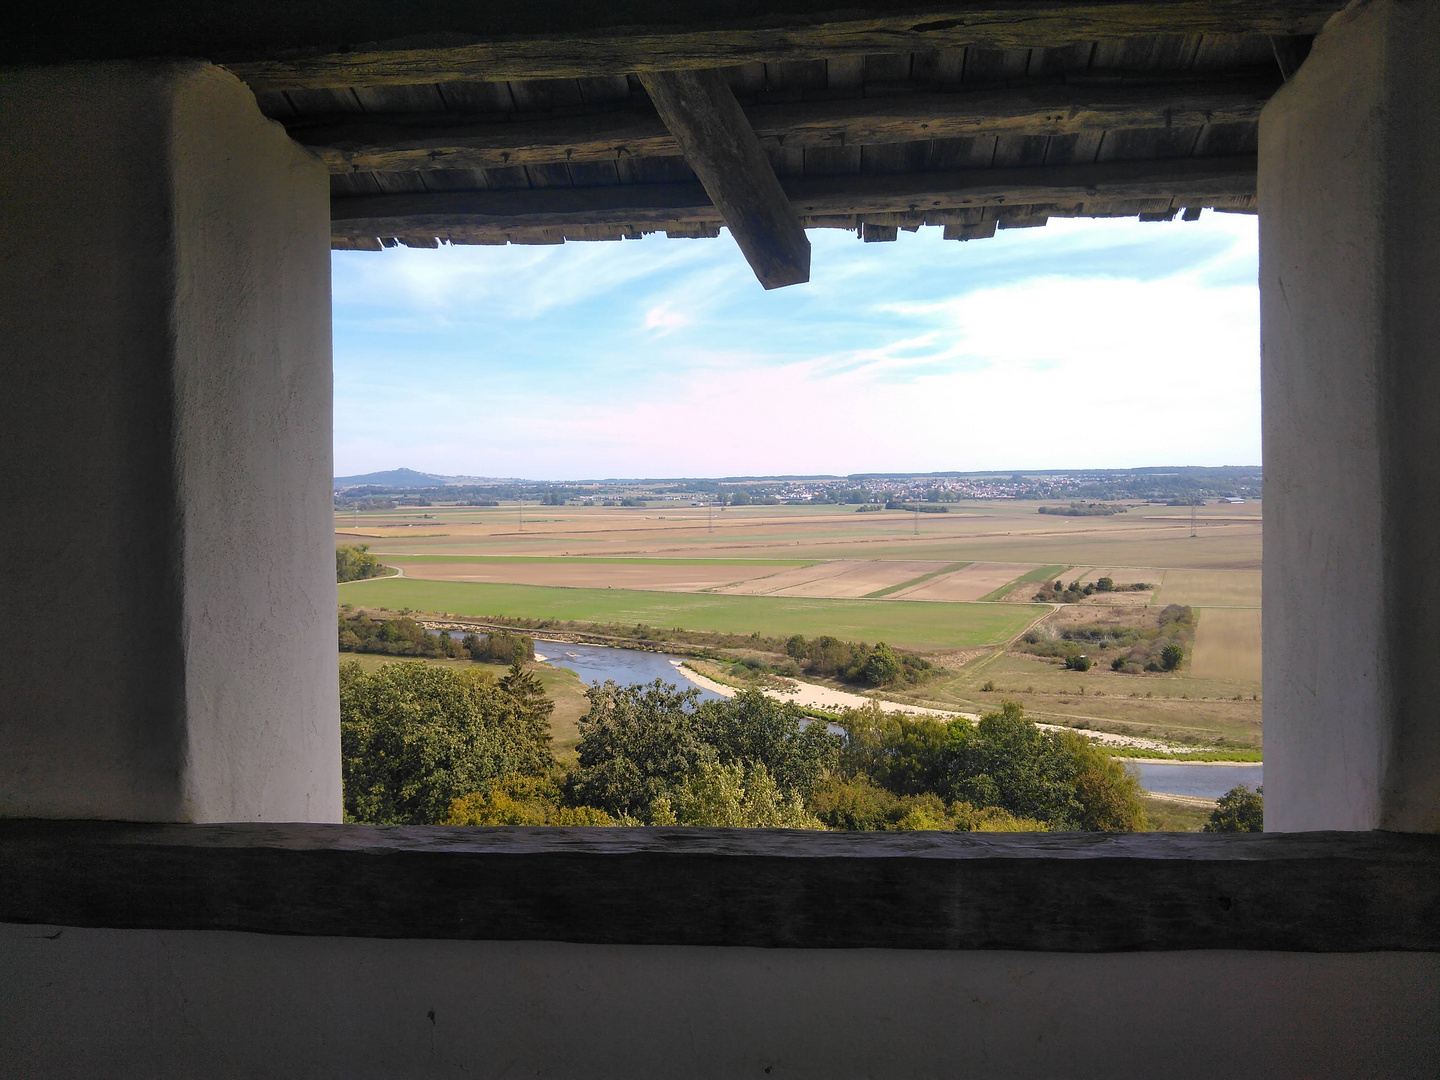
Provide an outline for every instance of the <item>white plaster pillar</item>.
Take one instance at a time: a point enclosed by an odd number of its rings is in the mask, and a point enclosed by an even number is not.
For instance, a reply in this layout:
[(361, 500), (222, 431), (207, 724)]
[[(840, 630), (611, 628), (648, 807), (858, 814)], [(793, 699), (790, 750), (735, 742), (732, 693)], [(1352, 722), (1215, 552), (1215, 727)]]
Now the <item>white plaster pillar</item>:
[(1304, 65), (1267, 106), (1261, 117), (1259, 182), (1264, 416), (1264, 704), (1267, 829), (1440, 830), (1440, 336), (1440, 4), (1430, 0), (1370, 0), (1351, 4), (1328, 24)]
[(260, 114), (249, 90), (229, 73), (202, 62), (102, 64), (0, 72), (0, 555), (5, 583), (0, 589), (0, 815), (188, 821), (339, 819), (341, 812), (334, 623), (328, 190), (324, 167)]

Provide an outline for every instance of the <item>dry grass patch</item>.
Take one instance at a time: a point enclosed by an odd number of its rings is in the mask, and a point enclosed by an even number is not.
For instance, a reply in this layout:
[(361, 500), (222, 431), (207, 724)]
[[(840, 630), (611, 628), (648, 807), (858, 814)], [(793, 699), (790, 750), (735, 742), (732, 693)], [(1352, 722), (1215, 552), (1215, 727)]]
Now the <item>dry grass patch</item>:
[(1248, 607), (1259, 608), (1261, 603), (1261, 574), (1257, 571), (1168, 569), (1156, 599), (1157, 604), (1184, 604), (1196, 607)]
[(1196, 678), (1229, 681), (1250, 686), (1259, 685), (1262, 676), (1261, 633), (1261, 614), (1259, 610), (1210, 609), (1200, 611), (1191, 670)]

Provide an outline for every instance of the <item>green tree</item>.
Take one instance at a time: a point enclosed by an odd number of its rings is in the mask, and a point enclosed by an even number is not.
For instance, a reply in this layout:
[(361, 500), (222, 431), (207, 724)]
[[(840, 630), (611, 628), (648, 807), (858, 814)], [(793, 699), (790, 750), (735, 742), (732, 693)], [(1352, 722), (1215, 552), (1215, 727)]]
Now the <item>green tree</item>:
[(622, 687), (610, 681), (592, 686), (586, 693), (591, 707), (579, 721), (578, 766), (567, 778), (565, 792), (567, 804), (594, 806), (616, 817), (633, 817), (648, 823), (652, 804), (681, 787), (702, 761), (713, 760), (713, 751), (698, 737), (692, 716), (699, 690), (679, 690), (658, 680), (650, 684)]
[(1264, 832), (1263, 803), (1263, 787), (1252, 791), (1244, 784), (1230, 790), (1218, 800), (1217, 806), (1201, 831), (1208, 833)]
[(902, 665), (892, 648), (885, 643), (881, 642), (876, 645), (863, 665), (861, 673), (865, 681), (872, 685), (879, 686), (891, 684), (899, 677), (902, 671)]
[(841, 738), (828, 732), (825, 723), (805, 722), (804, 714), (793, 704), (778, 701), (757, 690), (745, 690), (732, 699), (702, 703), (696, 710), (693, 719), (696, 735), (719, 763), (763, 767), (778, 786), (804, 800), (827, 772), (839, 763)]
[(864, 707), (848, 712), (841, 723), (847, 731), (841, 767), (850, 777), (864, 776), (899, 796), (939, 790), (946, 783), (948, 772), (947, 755), (956, 732), (952, 723), (931, 718), (884, 712), (875, 701)]
[(342, 775), (346, 819), (386, 825), (436, 823), (446, 818), (452, 800), (484, 787), (490, 781), (512, 775), (542, 775), (555, 763), (548, 744), (548, 731), (542, 733), (520, 705), (486, 673), (441, 668), (417, 662), (388, 663), (369, 673), (353, 660), (340, 668)]
[(1165, 646), (1161, 653), (1161, 665), (1165, 671), (1174, 671), (1179, 667), (1184, 657), (1184, 649), (1179, 643), (1171, 642)]
[(337, 582), (345, 582), (379, 576), (383, 571), (383, 567), (376, 556), (369, 553), (368, 545), (349, 546), (343, 545), (337, 547), (335, 551)]
[(518, 655), (512, 662), (510, 669), (499, 681), (500, 688), (512, 698), (518, 707), (521, 718), (529, 729), (531, 738), (544, 741), (548, 745), (550, 734), (549, 720), (554, 708), (554, 703), (546, 694), (542, 683), (537, 675), (526, 669)]

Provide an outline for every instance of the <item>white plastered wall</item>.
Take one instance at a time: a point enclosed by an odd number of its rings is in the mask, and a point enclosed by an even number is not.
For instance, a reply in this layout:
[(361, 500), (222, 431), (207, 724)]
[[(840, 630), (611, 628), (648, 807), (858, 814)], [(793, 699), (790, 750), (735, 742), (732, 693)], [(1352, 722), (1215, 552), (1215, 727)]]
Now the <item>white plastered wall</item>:
[(1440, 956), (1424, 954), (1306, 954), (1223, 952), (1095, 954), (605, 946), (536, 942), (392, 941), (196, 932), (123, 931), (0, 925), (0, 970), (14, 973), (0, 1002), (0, 1070), (55, 1079), (104, 1076), (112, 1080), (257, 1076), (398, 1080), (411, 1077), (755, 1078), (759, 1080), (934, 1077), (1051, 1078), (1430, 1077), (1440, 1053)]
[(0, 522), (9, 586), (0, 592), (0, 621), (24, 629), (0, 676), (0, 814), (175, 821), (340, 819), (338, 706), (333, 638), (335, 602), (331, 520), (331, 374), (327, 176), (322, 166), (261, 115), (248, 88), (228, 72), (197, 61), (12, 70), (0, 77), (0, 344), (6, 389), (0, 396), (0, 424), (6, 447), (4, 515)]
[(1265, 485), (1264, 707), (1267, 829), (1350, 829), (1440, 830), (1440, 502), (1440, 263), (1440, 7), (1431, 0), (1361, 0), (1330, 20), (1303, 66), (1266, 107), (1261, 117), (1259, 178)]

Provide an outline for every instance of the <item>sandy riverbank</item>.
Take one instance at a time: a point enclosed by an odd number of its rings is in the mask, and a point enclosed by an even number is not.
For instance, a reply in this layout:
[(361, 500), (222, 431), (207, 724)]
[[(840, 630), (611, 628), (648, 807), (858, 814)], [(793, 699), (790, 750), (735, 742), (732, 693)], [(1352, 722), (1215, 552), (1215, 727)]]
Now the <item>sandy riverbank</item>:
[[(975, 723), (979, 718), (978, 714), (932, 708), (885, 700), (844, 691), (831, 687), (788, 679), (790, 686), (785, 689), (764, 688), (761, 692), (775, 699), (830, 712), (863, 707), (875, 702), (885, 712), (936, 717), (942, 719), (963, 718)], [(1159, 740), (1094, 731), (1077, 731), (1082, 735), (1101, 744), (1159, 751), (1176, 749)], [(681, 662), (672, 660), (672, 664), (680, 675), (694, 684), (727, 698), (734, 697), (739, 690), (702, 675)], [(1044, 731), (1076, 731), (1072, 728), (1041, 723), (1037, 725)], [(1170, 759), (1155, 759), (1168, 764)]]

